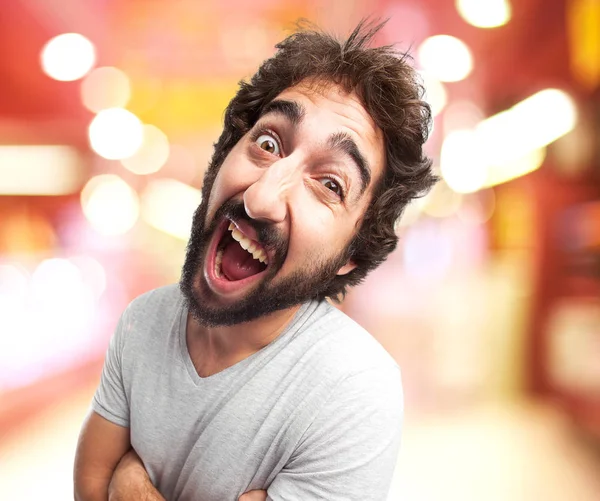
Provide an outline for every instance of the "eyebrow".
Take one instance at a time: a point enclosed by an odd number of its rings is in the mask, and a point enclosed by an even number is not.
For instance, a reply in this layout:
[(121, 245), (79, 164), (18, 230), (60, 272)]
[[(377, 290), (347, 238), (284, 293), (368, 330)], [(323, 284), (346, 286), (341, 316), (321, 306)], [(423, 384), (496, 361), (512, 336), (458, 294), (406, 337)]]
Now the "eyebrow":
[[(371, 170), (368, 162), (365, 157), (361, 152), (356, 143), (348, 133), (344, 132), (333, 133), (329, 138), (328, 143), (329, 148), (339, 151), (350, 157), (358, 171), (361, 179), (361, 185), (360, 196), (364, 193), (371, 180)], [(261, 110), (259, 119), (268, 114), (276, 114), (284, 117), (296, 127), (302, 122), (306, 113), (304, 106), (297, 102), (283, 99), (275, 99), (269, 103)]]
[(280, 99), (276, 99), (267, 104), (261, 111), (259, 118), (261, 118), (267, 114), (276, 114), (284, 116), (288, 120), (295, 126), (299, 125), (302, 121), (306, 112), (305, 108), (300, 104), (294, 101)]
[(350, 157), (359, 172), (361, 180), (361, 186), (360, 195), (362, 195), (371, 181), (371, 170), (368, 162), (365, 157), (361, 152), (356, 143), (348, 133), (344, 132), (339, 132), (331, 135), (328, 142), (330, 148), (340, 151)]

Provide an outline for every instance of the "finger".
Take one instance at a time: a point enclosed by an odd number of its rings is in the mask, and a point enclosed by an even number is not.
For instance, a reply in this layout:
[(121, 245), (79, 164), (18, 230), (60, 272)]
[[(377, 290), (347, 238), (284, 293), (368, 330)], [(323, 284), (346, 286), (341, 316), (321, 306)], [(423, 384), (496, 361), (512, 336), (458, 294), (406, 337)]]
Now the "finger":
[(253, 490), (245, 493), (241, 496), (238, 501), (266, 501), (267, 497), (267, 490)]

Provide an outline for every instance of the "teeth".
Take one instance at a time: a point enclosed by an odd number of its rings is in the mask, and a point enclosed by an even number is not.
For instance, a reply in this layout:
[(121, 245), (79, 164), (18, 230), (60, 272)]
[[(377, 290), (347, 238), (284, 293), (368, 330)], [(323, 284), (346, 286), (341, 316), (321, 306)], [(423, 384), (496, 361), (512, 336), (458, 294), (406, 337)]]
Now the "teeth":
[(232, 235), (235, 240), (239, 242), (243, 238), (244, 238), (242, 233), (236, 228), (235, 227), (232, 231)]
[[(228, 228), (231, 232), (232, 236), (235, 240), (239, 242), (240, 246), (245, 250), (252, 254), (253, 258), (259, 260), (261, 263), (268, 264), (267, 256), (265, 251), (258, 244), (252, 240), (248, 238), (241, 232), (237, 228), (234, 223), (230, 223)], [(221, 259), (222, 257), (222, 251), (221, 253)]]
[(242, 238), (239, 242), (241, 247), (245, 250), (247, 250), (249, 247), (251, 245), (252, 241), (246, 238)]

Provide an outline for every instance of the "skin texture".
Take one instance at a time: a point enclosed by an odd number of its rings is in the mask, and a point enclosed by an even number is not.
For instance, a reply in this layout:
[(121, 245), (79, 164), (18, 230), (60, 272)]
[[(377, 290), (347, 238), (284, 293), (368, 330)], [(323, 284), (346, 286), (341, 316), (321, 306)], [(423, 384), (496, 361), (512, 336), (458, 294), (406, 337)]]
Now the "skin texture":
[[(272, 270), (267, 269), (265, 279), (247, 287), (224, 293), (211, 286), (205, 275), (206, 259), (202, 254), (197, 263), (187, 255), (186, 265), (195, 265), (191, 287), (193, 295), (187, 298), (191, 313), (187, 326), (188, 349), (200, 376), (207, 376), (232, 365), (259, 350), (279, 335), (297, 310), (298, 304), (312, 297), (311, 290), (305, 297), (298, 297), (298, 290), (308, 283), (315, 290), (325, 278), (320, 273), (329, 266), (329, 276), (347, 273), (355, 267), (350, 260), (338, 261), (356, 231), (370, 200), (371, 189), (382, 175), (384, 160), (383, 136), (361, 104), (359, 98), (334, 85), (315, 87), (311, 81), (281, 92), (276, 100), (294, 101), (304, 110), (303, 119), (295, 123), (279, 113), (269, 113), (261, 117), (253, 129), (242, 138), (226, 158), (216, 178), (207, 204), (205, 217), (195, 223), (202, 223), (209, 239), (215, 234), (209, 231), (221, 221), (221, 207), (241, 202), (251, 224), (265, 226), (284, 242), (285, 256)], [(198, 316), (207, 310), (232, 312), (259, 288), (261, 292), (259, 300), (274, 290), (279, 306), (292, 298), (288, 305), (280, 309), (260, 310), (264, 303), (250, 301), (252, 314), (261, 316), (231, 325), (206, 325)], [(355, 142), (370, 167), (372, 180), (363, 192), (362, 177), (349, 155), (330, 147), (328, 140), (333, 134), (346, 134)], [(331, 179), (343, 187), (346, 194), (342, 200), (329, 188)], [(264, 151), (265, 140), (270, 151)], [(319, 279), (316, 284), (312, 281), (316, 275)]]
[[(294, 102), (303, 109), (303, 118), (296, 123), (280, 113), (269, 113), (260, 118), (256, 126), (240, 140), (226, 158), (215, 180), (209, 199), (200, 207), (195, 220), (209, 240), (224, 206), (237, 215), (241, 208), (248, 224), (267, 239), (275, 239), (280, 246), (271, 271), (265, 272), (265, 280), (231, 292), (221, 292), (208, 282), (205, 273), (206, 241), (191, 242), (185, 264), (192, 268), (190, 289), (193, 294), (187, 298), (191, 313), (187, 321), (187, 346), (197, 371), (202, 378), (216, 373), (248, 357), (268, 344), (283, 331), (303, 302), (330, 276), (347, 273), (355, 267), (351, 260), (342, 259), (347, 246), (358, 229), (363, 215), (371, 200), (372, 188), (381, 177), (384, 163), (383, 136), (354, 94), (349, 94), (334, 85), (316, 87), (309, 81), (281, 93), (276, 99)], [(107, 500), (109, 495), (111, 500), (122, 501), (137, 499), (162, 500), (144, 470), (142, 462), (130, 448), (128, 429), (119, 427), (93, 413), (84, 425), (78, 447), (75, 468), (75, 491), (77, 501)], [(194, 301), (205, 305), (213, 312), (233, 311), (248, 298), (256, 298), (255, 291), (278, 298), (278, 304), (249, 301), (254, 317), (244, 317), (244, 311), (234, 324), (203, 321), (201, 308), (194, 308)], [(370, 167), (370, 183), (363, 187), (361, 174), (348, 154), (330, 146), (334, 134), (344, 134), (353, 141)], [(240, 497), (241, 501), (261, 501), (266, 499), (266, 491), (252, 491)], [(343, 187), (344, 197), (339, 196), (338, 187)]]
[(78, 442), (74, 470), (74, 492), (76, 501), (105, 501), (108, 497), (108, 488), (115, 469), (121, 459), (131, 447), (129, 429), (114, 424), (105, 419), (94, 412), (92, 412), (85, 421)]

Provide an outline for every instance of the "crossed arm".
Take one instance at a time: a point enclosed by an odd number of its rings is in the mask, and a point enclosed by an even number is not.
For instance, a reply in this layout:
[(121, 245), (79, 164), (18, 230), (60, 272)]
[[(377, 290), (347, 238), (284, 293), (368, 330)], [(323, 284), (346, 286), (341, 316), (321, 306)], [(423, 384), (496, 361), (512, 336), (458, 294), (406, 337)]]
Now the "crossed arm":
[[(74, 470), (74, 493), (75, 501), (166, 501), (153, 485), (139, 457), (131, 447), (129, 429), (113, 424), (93, 411), (85, 421), (78, 441)], [(263, 490), (253, 490), (242, 495), (238, 501), (266, 501), (267, 493)]]

